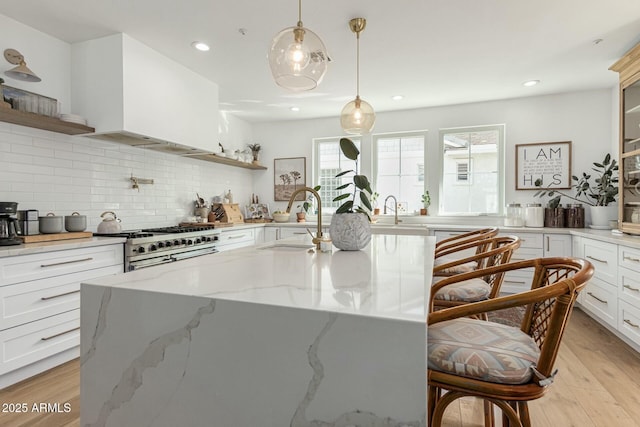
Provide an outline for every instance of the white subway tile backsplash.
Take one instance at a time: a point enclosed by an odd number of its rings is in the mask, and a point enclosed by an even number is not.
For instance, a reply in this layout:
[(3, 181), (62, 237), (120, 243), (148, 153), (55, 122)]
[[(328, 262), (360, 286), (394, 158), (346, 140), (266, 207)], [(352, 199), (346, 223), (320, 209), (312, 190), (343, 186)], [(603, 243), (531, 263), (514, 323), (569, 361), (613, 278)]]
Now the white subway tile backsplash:
[[(175, 225), (193, 213), (196, 191), (210, 203), (212, 197), (222, 195), (230, 188), (238, 200), (248, 199), (252, 191), (253, 176), (251, 171), (213, 163), (82, 137), (59, 134), (0, 122), (0, 200), (19, 202), (18, 209), (37, 209), (43, 215), (50, 211), (62, 216), (77, 211), (88, 217), (89, 231), (95, 231), (101, 220), (100, 213), (113, 210), (122, 221), (123, 229), (132, 229)], [(139, 190), (133, 189), (129, 178), (133, 175), (140, 178), (154, 179), (154, 184), (140, 184)]]
[(50, 148), (39, 147), (35, 147), (31, 145), (16, 144), (14, 143), (11, 148), (11, 151), (14, 153), (26, 154), (36, 156), (54, 157), (54, 150)]

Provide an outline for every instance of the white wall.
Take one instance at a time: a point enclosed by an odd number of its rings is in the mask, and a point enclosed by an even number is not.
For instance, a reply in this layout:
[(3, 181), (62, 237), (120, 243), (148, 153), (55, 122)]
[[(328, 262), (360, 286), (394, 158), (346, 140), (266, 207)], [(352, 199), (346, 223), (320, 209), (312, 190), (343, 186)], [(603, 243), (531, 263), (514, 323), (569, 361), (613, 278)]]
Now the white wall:
[(70, 113), (70, 45), (64, 42), (0, 14), (0, 39), (2, 43), (0, 51), (10, 48), (18, 50), (24, 57), (28, 67), (43, 80), (36, 83), (19, 81), (6, 76), (3, 72), (15, 67), (0, 56), (0, 73), (6, 85), (18, 88), (57, 99), (61, 104), (61, 112)]
[[(123, 228), (130, 229), (176, 224), (192, 213), (196, 192), (210, 201), (212, 197), (231, 189), (237, 201), (242, 204), (249, 201), (253, 188), (253, 174), (263, 173), (198, 160), (163, 154), (86, 138), (69, 136), (0, 122), (0, 201), (17, 201), (20, 209), (37, 209), (43, 214), (51, 210), (59, 215), (69, 215), (75, 210), (89, 217), (89, 231), (95, 231), (103, 211), (114, 210), (123, 221)], [(4, 76), (7, 85), (19, 88), (58, 99), (62, 105), (62, 112), (74, 112), (70, 103), (71, 47), (68, 43), (61, 41), (0, 14), (0, 38), (3, 42), (2, 50), (13, 47), (23, 54), (29, 67), (43, 79), (40, 83), (21, 82)], [(211, 142), (223, 141), (224, 146), (243, 150), (252, 139), (252, 125), (238, 118), (220, 114), (220, 135), (211, 135)], [(133, 190), (128, 179), (132, 174), (138, 177), (154, 179), (155, 185), (141, 185), (140, 191)], [(14, 67), (2, 59), (0, 73)]]
[[(592, 162), (601, 160), (607, 152), (617, 153), (617, 132), (612, 124), (617, 122), (617, 115), (611, 112), (618, 108), (612, 89), (602, 89), (580, 92), (467, 104), (391, 112), (378, 113), (374, 133), (384, 133), (427, 129), (427, 158), (434, 162), (425, 174), (432, 197), (432, 208), (438, 205), (434, 197), (440, 182), (437, 161), (439, 157), (438, 129), (481, 125), (506, 124), (506, 180), (505, 201), (531, 202), (535, 191), (515, 190), (515, 145), (540, 142), (572, 141), (572, 175), (589, 169)], [(311, 185), (312, 173), (312, 138), (342, 136), (338, 117), (313, 120), (275, 122), (254, 124), (253, 131), (254, 139), (263, 145), (261, 162), (272, 167), (274, 157), (307, 157), (307, 183)], [(285, 202), (273, 203), (273, 177), (266, 179), (254, 180), (255, 191), (275, 207), (283, 207)], [(370, 176), (371, 166), (371, 136), (363, 137), (362, 152), (363, 172)]]
[[(208, 201), (213, 197), (231, 189), (236, 200), (242, 203), (248, 201), (253, 189), (253, 171), (192, 159), (81, 137), (74, 137), (0, 122), (0, 200), (19, 202), (18, 209), (38, 209), (42, 215), (50, 211), (58, 215), (70, 215), (74, 210), (89, 217), (89, 231), (96, 231), (102, 211), (114, 211), (122, 221), (123, 229), (132, 229), (174, 225), (193, 213), (193, 205), (197, 192)], [(132, 174), (136, 177), (154, 179), (154, 185), (140, 185), (140, 191), (132, 189), (129, 179)]]

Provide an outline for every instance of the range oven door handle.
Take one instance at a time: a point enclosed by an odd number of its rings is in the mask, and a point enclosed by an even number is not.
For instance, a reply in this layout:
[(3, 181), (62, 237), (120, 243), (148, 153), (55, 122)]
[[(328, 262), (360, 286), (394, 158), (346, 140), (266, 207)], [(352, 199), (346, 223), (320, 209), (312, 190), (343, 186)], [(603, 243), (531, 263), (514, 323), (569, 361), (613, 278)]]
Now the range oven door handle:
[(143, 260), (135, 261), (130, 262), (128, 270), (131, 271), (167, 263), (175, 261), (171, 256), (165, 256), (159, 257)]
[(215, 253), (219, 251), (212, 247), (210, 248), (205, 248), (205, 249), (189, 251), (181, 253), (178, 253), (170, 255), (172, 261), (177, 261), (190, 258), (197, 256)]

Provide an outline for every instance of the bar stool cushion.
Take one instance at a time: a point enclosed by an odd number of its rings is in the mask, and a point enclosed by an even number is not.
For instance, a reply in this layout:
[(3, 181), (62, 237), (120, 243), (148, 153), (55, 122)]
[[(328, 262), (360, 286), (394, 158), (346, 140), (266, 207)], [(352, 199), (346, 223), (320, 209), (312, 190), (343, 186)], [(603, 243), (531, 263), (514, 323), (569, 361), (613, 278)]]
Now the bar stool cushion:
[[(457, 282), (439, 289), (434, 296), (434, 300), (473, 302), (480, 301), (488, 299), (491, 292), (491, 286), (485, 281), (479, 278), (475, 278), (458, 282)], [(445, 278), (443, 277), (434, 277), (433, 279), (434, 283)]]
[[(477, 269), (478, 265), (477, 261), (472, 261), (462, 264), (456, 265), (440, 271), (441, 274), (446, 274), (450, 275), (453, 274), (457, 274), (469, 272)], [(448, 256), (443, 256), (435, 258), (434, 262), (434, 266), (438, 266), (452, 262), (457, 261), (459, 258)]]
[(535, 364), (539, 357), (540, 351), (533, 338), (517, 328), (487, 321), (467, 318), (460, 318), (441, 322), (429, 326), (427, 331), (428, 343), (428, 369), (495, 383), (510, 384), (523, 384), (531, 380)]

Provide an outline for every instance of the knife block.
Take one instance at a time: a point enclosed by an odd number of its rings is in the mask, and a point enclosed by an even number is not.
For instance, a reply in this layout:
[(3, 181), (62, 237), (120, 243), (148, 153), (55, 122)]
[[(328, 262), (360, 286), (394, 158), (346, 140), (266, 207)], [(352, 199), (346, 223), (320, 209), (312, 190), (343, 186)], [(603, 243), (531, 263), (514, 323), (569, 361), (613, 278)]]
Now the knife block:
[(223, 214), (218, 220), (222, 223), (243, 223), (244, 219), (238, 204), (224, 204), (214, 203), (212, 206), (212, 214), (217, 211), (222, 210)]

